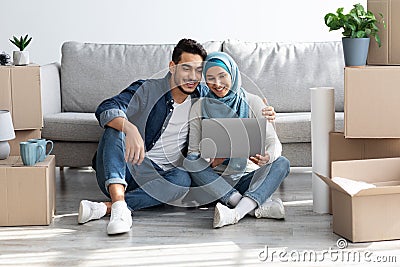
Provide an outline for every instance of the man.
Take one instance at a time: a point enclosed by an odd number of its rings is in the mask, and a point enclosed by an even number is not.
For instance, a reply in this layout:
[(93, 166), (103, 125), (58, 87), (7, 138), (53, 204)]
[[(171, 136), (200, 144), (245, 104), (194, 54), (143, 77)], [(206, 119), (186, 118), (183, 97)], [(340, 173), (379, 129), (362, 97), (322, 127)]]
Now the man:
[[(78, 222), (83, 223), (111, 214), (110, 221), (107, 227), (107, 233), (111, 235), (128, 232), (132, 225), (131, 210), (136, 210), (174, 201), (185, 195), (188, 191), (191, 183), (191, 178), (187, 172), (178, 167), (185, 156), (181, 152), (187, 149), (188, 121), (192, 100), (208, 93), (208, 88), (201, 84), (203, 62), (207, 54), (204, 48), (194, 40), (182, 39), (175, 47), (172, 56), (172, 60), (169, 64), (169, 73), (161, 79), (138, 80), (118, 95), (104, 101), (99, 106), (96, 111), (96, 117), (105, 131), (100, 141), (94, 166), (99, 187), (105, 195), (111, 198), (111, 202), (98, 203), (85, 200), (81, 201), (79, 209)], [(274, 118), (275, 114), (272, 107), (264, 111), (267, 117)]]

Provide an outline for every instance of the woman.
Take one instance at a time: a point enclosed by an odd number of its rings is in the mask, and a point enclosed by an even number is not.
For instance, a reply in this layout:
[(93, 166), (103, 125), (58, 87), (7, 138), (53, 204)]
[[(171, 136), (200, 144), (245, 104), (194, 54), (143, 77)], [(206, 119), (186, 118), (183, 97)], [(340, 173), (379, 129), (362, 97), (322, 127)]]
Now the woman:
[[(282, 146), (271, 124), (267, 123), (266, 146), (265, 155), (253, 155), (248, 159), (212, 159), (210, 163), (200, 157), (201, 123), (202, 118), (218, 118), (229, 117), (252, 118), (263, 118), (262, 110), (265, 106), (261, 98), (245, 91), (241, 86), (241, 77), (237, 66), (233, 59), (227, 54), (222, 52), (214, 52), (207, 56), (203, 71), (206, 82), (210, 90), (207, 96), (194, 104), (191, 111), (188, 155), (184, 165), (190, 172), (194, 183), (200, 186), (221, 202), (216, 205), (215, 210), (213, 226), (217, 228), (236, 223), (248, 213), (259, 218), (263, 217), (284, 219), (284, 208), (281, 200), (270, 198), (282, 181), (289, 173), (289, 161), (281, 155)], [(222, 176), (217, 173), (217, 169), (223, 171)]]

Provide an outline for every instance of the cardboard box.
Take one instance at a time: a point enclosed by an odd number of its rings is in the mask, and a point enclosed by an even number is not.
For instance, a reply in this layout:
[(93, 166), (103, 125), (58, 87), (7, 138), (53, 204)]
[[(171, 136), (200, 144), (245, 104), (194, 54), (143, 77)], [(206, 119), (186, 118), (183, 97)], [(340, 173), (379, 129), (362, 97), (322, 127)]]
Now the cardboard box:
[(51, 155), (42, 162), (38, 163), (33, 166), (24, 166), (20, 157), (12, 156), (5, 160), (0, 160), (0, 226), (42, 225), (50, 225), (55, 211), (55, 156)]
[(400, 138), (400, 114), (398, 107), (400, 100), (400, 67), (396, 66), (367, 66), (358, 68), (346, 67), (345, 70), (344, 99), (345, 103), (344, 112), (344, 128), (346, 138)]
[[(329, 137), (329, 167), (332, 163), (334, 161), (357, 160), (383, 158), (400, 157), (400, 139), (378, 139), (374, 138), (368, 139), (365, 138), (361, 139), (345, 138), (344, 133), (342, 132), (330, 132)], [(331, 191), (330, 194), (329, 213), (332, 214), (332, 206)], [(328, 173), (332, 174), (330, 169)]]
[(376, 185), (376, 188), (364, 189), (353, 195), (348, 194), (344, 189), (327, 177), (316, 174), (327, 183), (332, 190), (333, 231), (337, 234), (342, 236), (354, 242), (365, 242), (387, 240), (400, 239), (400, 158), (389, 158), (387, 159), (376, 159), (332, 162), (332, 177), (340, 177), (350, 179), (354, 181), (362, 181)]
[(387, 65), (400, 65), (400, 0), (368, 0), (367, 2), (368, 10), (374, 13), (377, 19), (381, 19), (380, 13), (384, 16), (384, 20), (386, 23), (386, 29), (381, 22), (377, 25), (379, 29), (378, 33), (381, 39), (382, 46), (379, 49), (379, 45), (371, 38), (368, 56), (367, 60), (368, 64)]
[(340, 132), (331, 132), (329, 135), (329, 155), (330, 163), (334, 161), (356, 160), (367, 159), (383, 158), (400, 157), (400, 139), (378, 139), (374, 138), (370, 139), (355, 139), (345, 138), (344, 133)]
[(20, 154), (20, 150), (19, 143), (23, 141), (27, 141), (29, 139), (36, 139), (41, 138), (41, 131), (40, 129), (36, 129), (34, 130), (16, 130), (15, 132), (16, 138), (8, 141), (10, 146), (10, 155), (13, 156), (19, 156)]
[(33, 65), (21, 66), (0, 66), (0, 109), (4, 110), (8, 110), (12, 113), (12, 118), (15, 130), (36, 129), (41, 129), (43, 125), (41, 102), (40, 75), (40, 66), (31, 64)]

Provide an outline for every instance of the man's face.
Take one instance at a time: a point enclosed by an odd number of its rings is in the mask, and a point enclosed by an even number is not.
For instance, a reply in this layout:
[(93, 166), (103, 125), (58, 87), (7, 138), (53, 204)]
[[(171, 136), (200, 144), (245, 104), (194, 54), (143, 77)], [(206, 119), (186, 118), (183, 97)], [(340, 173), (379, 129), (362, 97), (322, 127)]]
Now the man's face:
[(201, 56), (199, 55), (183, 52), (181, 56), (181, 60), (176, 65), (172, 60), (169, 65), (171, 74), (172, 74), (171, 81), (172, 88), (178, 87), (182, 92), (186, 94), (192, 94), (200, 82), (202, 75), (203, 61)]

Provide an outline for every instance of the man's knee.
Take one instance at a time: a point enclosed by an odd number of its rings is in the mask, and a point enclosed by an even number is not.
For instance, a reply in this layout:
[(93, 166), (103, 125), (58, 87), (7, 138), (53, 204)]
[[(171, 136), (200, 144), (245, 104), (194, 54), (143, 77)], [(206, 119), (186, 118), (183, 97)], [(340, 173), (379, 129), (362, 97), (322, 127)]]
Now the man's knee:
[(274, 163), (274, 164), (285, 177), (289, 174), (290, 170), (290, 161), (286, 158), (284, 156), (280, 156)]
[(121, 142), (124, 136), (123, 132), (121, 132), (111, 127), (106, 127), (104, 131), (102, 136), (103, 142)]

